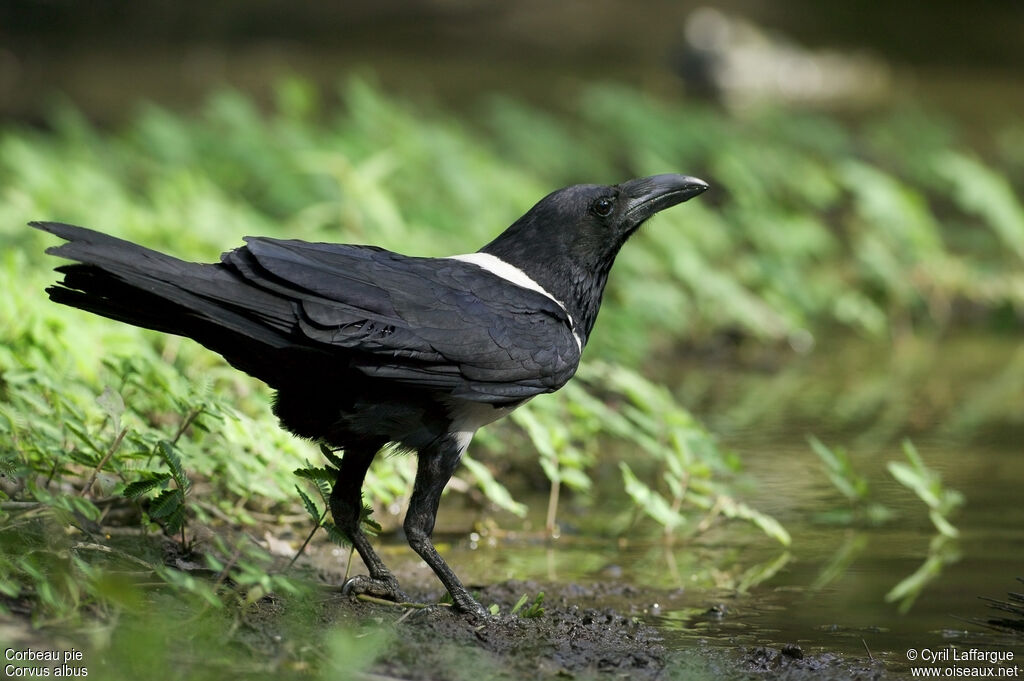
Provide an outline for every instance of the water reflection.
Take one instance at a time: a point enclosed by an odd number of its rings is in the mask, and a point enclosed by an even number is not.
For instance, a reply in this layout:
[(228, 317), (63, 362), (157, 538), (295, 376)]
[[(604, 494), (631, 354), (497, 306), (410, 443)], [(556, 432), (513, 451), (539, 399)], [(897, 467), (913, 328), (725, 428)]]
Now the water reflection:
[[(757, 371), (703, 366), (682, 373), (681, 392), (742, 459), (746, 471), (736, 497), (782, 521), (794, 540), (786, 550), (744, 523), (720, 523), (695, 539), (664, 544), (656, 528), (633, 527), (626, 509), (614, 509), (604, 500), (615, 497), (595, 490), (598, 506), (571, 499), (560, 514), (564, 534), (554, 543), (530, 534), (502, 541), (497, 548), (451, 558), (481, 580), (534, 578), (565, 583), (624, 582), (639, 590), (631, 597), (604, 603), (647, 618), (662, 627), (671, 646), (799, 643), (806, 647), (864, 655), (865, 645), (877, 656), (896, 655), (910, 647), (946, 646), (950, 636), (963, 641), (969, 620), (981, 620), (989, 614), (979, 596), (1003, 600), (1009, 584), (1024, 571), (1024, 505), (1019, 503), (1020, 480), (1024, 479), (1024, 361), (1015, 339), (957, 338), (938, 345), (912, 340), (881, 362), (878, 347), (854, 342), (824, 356), (810, 356), (788, 367)], [(898, 438), (911, 435), (922, 460), (966, 498), (953, 522), (960, 533), (956, 539), (937, 534), (926, 504), (892, 476), (886, 464), (907, 460)], [(850, 499), (837, 489), (805, 437), (814, 432), (831, 445), (845, 446), (850, 462), (870, 490), (870, 503), (886, 509), (886, 514), (851, 514)], [(533, 527), (543, 527), (543, 499), (531, 500)], [(605, 446), (600, 455), (614, 472), (615, 451)]]
[(899, 582), (885, 596), (886, 602), (896, 602), (900, 613), (904, 614), (908, 612), (927, 585), (940, 577), (944, 567), (960, 560), (961, 556), (956, 540), (944, 534), (937, 534), (932, 538), (926, 559), (916, 571)]

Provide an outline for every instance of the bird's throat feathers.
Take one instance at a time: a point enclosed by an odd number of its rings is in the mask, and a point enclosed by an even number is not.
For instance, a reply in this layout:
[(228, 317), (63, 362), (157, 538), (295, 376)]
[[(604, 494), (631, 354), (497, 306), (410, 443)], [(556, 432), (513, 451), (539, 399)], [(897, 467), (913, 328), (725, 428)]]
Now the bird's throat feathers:
[(696, 178), (675, 174), (664, 174), (632, 180), (612, 186), (588, 184), (570, 186), (553, 192), (541, 200), (480, 252), (481, 257), (492, 257), (519, 272), (560, 303), (573, 320), (574, 331), (581, 346), (589, 336), (597, 317), (609, 272), (621, 247), (648, 218), (661, 211), (698, 195), (709, 187), (706, 183)]
[(543, 288), (548, 295), (558, 301), (572, 318), (576, 332), (584, 345), (596, 321), (610, 270), (622, 243), (590, 238), (586, 233), (572, 233), (570, 229), (553, 240), (551, 234), (531, 234), (540, 231), (536, 224), (525, 223), (524, 217), (480, 251), (497, 258), (520, 271)]

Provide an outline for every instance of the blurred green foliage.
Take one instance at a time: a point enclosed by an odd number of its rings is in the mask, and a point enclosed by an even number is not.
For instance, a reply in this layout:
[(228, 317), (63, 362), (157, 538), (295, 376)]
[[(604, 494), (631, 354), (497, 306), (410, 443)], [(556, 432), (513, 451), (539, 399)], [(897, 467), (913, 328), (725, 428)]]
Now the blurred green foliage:
[[(591, 353), (637, 361), (653, 344), (735, 330), (766, 339), (791, 339), (798, 344), (827, 325), (840, 324), (861, 333), (880, 334), (903, 322), (947, 324), (953, 303), (975, 304), (990, 310), (1024, 304), (1024, 213), (1009, 181), (1022, 175), (1017, 152), (992, 143), (998, 154), (984, 160), (960, 142), (953, 124), (918, 113), (892, 114), (849, 127), (815, 114), (769, 111), (739, 120), (701, 107), (658, 103), (635, 91), (600, 86), (583, 95), (572, 121), (499, 98), (470, 126), (445, 114), (391, 100), (360, 80), (343, 87), (343, 107), (327, 109), (314, 89), (295, 79), (281, 84), (274, 109), (265, 113), (238, 93), (217, 94), (196, 117), (181, 117), (145, 106), (125, 129), (110, 133), (94, 129), (70, 107), (55, 112), (51, 131), (7, 130), (0, 142), (0, 175), (5, 180), (0, 215), (4, 245), (27, 250), (34, 264), (45, 238), (18, 228), (25, 220), (42, 216), (103, 228), (186, 257), (211, 259), (250, 233), (369, 243), (429, 256), (477, 249), (552, 188), (577, 182), (617, 182), (629, 177), (672, 170), (704, 176), (713, 190), (699, 201), (657, 217), (621, 254)], [(636, 325), (651, 330), (637, 340)]]
[(832, 484), (846, 500), (848, 507), (839, 509), (829, 509), (817, 514), (819, 520), (839, 525), (872, 524), (881, 524), (892, 519), (894, 513), (883, 505), (872, 500), (868, 479), (855, 468), (850, 454), (840, 447), (830, 448), (812, 435), (807, 438), (811, 448), (824, 465), (826, 475)]
[(944, 485), (939, 474), (925, 464), (911, 441), (904, 440), (902, 447), (909, 464), (898, 462), (888, 462), (887, 467), (892, 476), (903, 485), (914, 492), (929, 509), (929, 517), (936, 529), (940, 534), (949, 538), (959, 537), (959, 530), (949, 522), (949, 516), (964, 503), (964, 497), (960, 492)]
[(865, 341), (845, 334), (825, 336), (813, 351), (799, 356), (782, 357), (761, 347), (740, 349), (735, 355), (737, 361), (709, 361), (708, 352), (683, 355), (671, 369), (670, 385), (678, 385), (681, 402), (704, 413), (708, 429), (732, 441), (750, 435), (760, 439), (756, 446), (764, 446), (766, 434), (799, 439), (807, 432), (827, 433), (852, 449), (880, 452), (905, 438), (935, 437), (958, 446), (979, 446), (998, 441), (1014, 449), (1024, 422), (1024, 350), (1016, 334), (999, 332), (985, 325), (968, 329), (960, 328), (936, 338), (926, 334), (899, 334), (894, 338)]
[[(621, 253), (579, 381), (482, 433), (465, 468), (487, 500), (516, 514), (524, 510), (502, 483), (537, 461), (553, 486), (548, 525), (553, 527), (560, 488), (586, 498), (599, 460), (598, 437), (624, 440), (636, 454), (620, 463), (626, 497), (668, 533), (704, 531), (719, 515), (747, 520), (785, 545), (790, 537), (779, 523), (732, 496), (727, 482), (738, 464), (666, 389), (639, 376), (645, 358), (735, 334), (806, 353), (819, 333), (835, 328), (871, 337), (977, 319), (999, 326), (1017, 325), (1024, 305), (1024, 210), (1011, 187), (1024, 173), (1019, 129), (992, 134), (1003, 143), (984, 158), (969, 149), (951, 123), (915, 112), (887, 115), (848, 126), (818, 114), (762, 110), (737, 119), (703, 107), (654, 101), (637, 91), (605, 86), (584, 93), (574, 114), (562, 119), (509, 99), (496, 98), (470, 122), (390, 98), (361, 80), (343, 85), (340, 108), (324, 105), (320, 94), (300, 79), (282, 82), (268, 111), (233, 91), (219, 94), (193, 116), (144, 105), (122, 130), (98, 130), (70, 106), (56, 108), (46, 129), (0, 129), (0, 402), (0, 588), (8, 603), (27, 602), (37, 622), (76, 621), (84, 605), (101, 614), (128, 608), (130, 590), (109, 588), (110, 565), (128, 567), (169, 590), (191, 594), (219, 611), (234, 598), (251, 604), (269, 592), (296, 589), (276, 560), (246, 537), (208, 539), (199, 568), (168, 569), (161, 531), (182, 533), (180, 560), (190, 561), (189, 522), (246, 529), (262, 518), (309, 512), (314, 528), (325, 521), (322, 509), (303, 491), (296, 495), (294, 470), (310, 470), (318, 449), (281, 431), (270, 413), (268, 391), (196, 345), (48, 303), (42, 291), (55, 277), (44, 251), (54, 240), (23, 225), (34, 218), (88, 225), (185, 258), (211, 261), (247, 234), (380, 245), (400, 252), (437, 256), (477, 249), (553, 188), (577, 182), (613, 183), (636, 176), (676, 170), (704, 177), (714, 189), (699, 200), (656, 217)], [(364, 488), (383, 528), (393, 527), (415, 470), (412, 457), (378, 457)], [(105, 532), (115, 515), (144, 539), (116, 543)], [(510, 444), (528, 444), (530, 457), (513, 457)], [(330, 656), (349, 644), (339, 637)]]

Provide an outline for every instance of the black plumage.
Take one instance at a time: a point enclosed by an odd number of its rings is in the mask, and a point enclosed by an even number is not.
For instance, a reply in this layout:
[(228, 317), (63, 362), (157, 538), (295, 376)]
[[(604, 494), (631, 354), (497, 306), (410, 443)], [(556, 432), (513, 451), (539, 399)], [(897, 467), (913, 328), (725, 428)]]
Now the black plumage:
[(435, 550), (430, 539), (440, 495), (475, 431), (537, 395), (559, 389), (573, 376), (598, 312), (609, 270), (620, 247), (646, 218), (706, 190), (704, 182), (682, 175), (660, 175), (611, 186), (579, 185), (551, 193), (480, 252), (447, 258), (410, 257), (373, 247), (247, 237), (245, 246), (223, 254), (219, 263), (189, 263), (92, 230), (54, 222), (31, 223), (67, 241), (47, 252), (75, 262), (57, 268), (64, 281), (47, 289), (52, 300), (142, 327), (190, 337), (220, 354), (234, 366), (276, 389), (275, 413), (288, 430), (344, 451), (330, 507), (337, 527), (349, 536), (371, 573), (353, 580), (348, 588), (394, 599), (403, 594), (360, 530), (361, 483), (376, 452), (390, 442), (418, 453), (418, 472), (404, 526), (409, 542), (438, 575), (462, 611), (483, 612)]

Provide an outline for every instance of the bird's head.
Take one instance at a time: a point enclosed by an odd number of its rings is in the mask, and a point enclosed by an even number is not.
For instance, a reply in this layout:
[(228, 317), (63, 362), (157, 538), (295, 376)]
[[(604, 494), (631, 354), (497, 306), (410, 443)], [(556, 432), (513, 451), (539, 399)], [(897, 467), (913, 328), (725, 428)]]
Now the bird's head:
[(595, 319), (609, 270), (620, 248), (641, 224), (656, 213), (701, 194), (708, 188), (708, 184), (697, 178), (676, 174), (663, 174), (626, 181), (614, 186), (591, 185), (575, 185), (555, 191), (544, 198), (482, 250), (521, 270), (557, 298), (584, 324), (587, 336)]
[(602, 260), (614, 256), (625, 241), (649, 218), (658, 212), (697, 196), (708, 188), (707, 183), (692, 177), (674, 174), (665, 174), (631, 180), (614, 186), (588, 185), (577, 185), (554, 192), (536, 205), (523, 219), (538, 215), (542, 224), (557, 225), (559, 240), (563, 239), (580, 260), (595, 266)]

